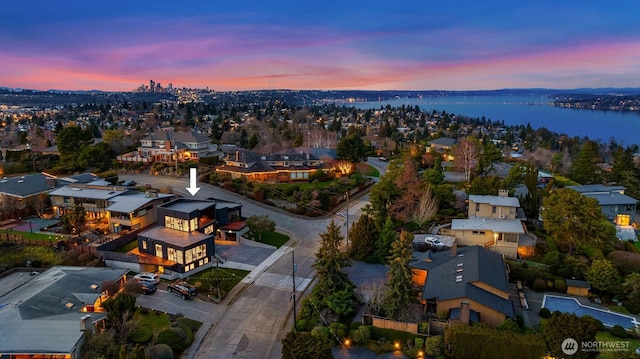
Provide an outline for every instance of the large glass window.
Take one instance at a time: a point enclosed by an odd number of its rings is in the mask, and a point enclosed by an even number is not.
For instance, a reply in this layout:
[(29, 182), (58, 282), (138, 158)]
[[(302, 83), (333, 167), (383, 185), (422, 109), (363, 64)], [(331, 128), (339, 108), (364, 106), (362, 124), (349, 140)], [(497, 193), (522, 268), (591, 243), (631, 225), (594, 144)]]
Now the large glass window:
[(206, 244), (202, 244), (192, 248), (185, 251), (185, 263), (189, 264), (190, 263), (197, 261), (206, 257)]
[(182, 255), (183, 257), (183, 252), (179, 250), (172, 248), (168, 247), (167, 249), (168, 257), (167, 259), (175, 262), (181, 264), (183, 264), (183, 260)]

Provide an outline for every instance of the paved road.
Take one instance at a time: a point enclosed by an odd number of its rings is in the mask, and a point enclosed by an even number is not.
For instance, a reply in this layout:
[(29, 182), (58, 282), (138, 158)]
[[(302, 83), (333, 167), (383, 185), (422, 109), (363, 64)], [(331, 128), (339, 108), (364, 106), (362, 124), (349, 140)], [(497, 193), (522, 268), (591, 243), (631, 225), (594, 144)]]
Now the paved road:
[[(281, 358), (281, 340), (292, 325), (292, 310), (291, 291), (293, 286), (292, 279), (292, 254), (297, 265), (296, 288), (299, 296), (313, 278), (315, 273), (311, 267), (314, 259), (314, 254), (319, 244), (319, 234), (325, 231), (331, 219), (344, 224), (345, 218), (337, 216), (313, 219), (292, 215), (287, 212), (246, 199), (239, 195), (202, 183), (197, 183), (202, 189), (193, 198), (204, 199), (211, 197), (243, 203), (243, 216), (267, 215), (276, 222), (278, 230), (289, 234), (293, 240), (288, 243), (290, 247), (283, 247), (277, 252), (281, 255), (268, 261), (267, 266), (251, 273), (251, 279), (236, 288), (237, 293), (230, 293), (222, 304), (205, 303), (209, 309), (199, 309), (200, 304), (195, 308), (197, 319), (203, 321), (203, 326), (196, 335), (196, 341), (201, 340), (201, 344), (184, 353), (183, 358), (209, 359), (220, 358)], [(157, 188), (171, 187), (175, 193), (191, 198), (186, 189), (189, 184), (187, 178), (177, 178), (142, 175), (121, 175), (119, 180), (134, 180), (141, 184), (149, 184)], [(369, 201), (366, 195), (349, 201), (349, 220), (351, 226), (361, 215), (361, 208)], [(187, 310), (174, 303), (181, 300), (177, 297), (161, 303), (169, 313), (179, 309), (188, 317)], [(373, 158), (368, 161), (383, 174), (387, 164)], [(158, 292), (158, 297), (164, 293)]]

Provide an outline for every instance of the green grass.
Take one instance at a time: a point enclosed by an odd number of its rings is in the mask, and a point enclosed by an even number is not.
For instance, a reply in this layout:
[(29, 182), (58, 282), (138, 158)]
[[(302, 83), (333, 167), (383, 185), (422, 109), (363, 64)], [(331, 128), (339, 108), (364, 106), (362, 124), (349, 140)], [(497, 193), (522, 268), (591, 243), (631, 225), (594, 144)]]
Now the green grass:
[[(262, 234), (262, 239), (258, 242), (268, 244), (274, 246), (278, 248), (285, 244), (289, 240), (289, 236), (276, 232), (267, 231)], [(258, 238), (249, 237), (253, 240), (258, 241)]]
[(634, 243), (634, 245), (640, 252), (640, 241), (638, 241)]
[(623, 314), (632, 314), (623, 306), (622, 306), (613, 305), (608, 307), (611, 311)]
[(129, 242), (118, 248), (114, 250), (115, 252), (126, 253), (138, 247), (138, 243), (137, 240), (135, 240), (130, 242)]
[(365, 175), (367, 176), (379, 178), (380, 177), (380, 173), (378, 169), (370, 165), (367, 166), (369, 166), (369, 170), (367, 171)]
[[(618, 338), (614, 336), (608, 332), (598, 332), (596, 336), (596, 341), (611, 342), (629, 342), (628, 349), (630, 351), (633, 353), (637, 347), (640, 347), (640, 339), (630, 338)], [(604, 359), (612, 359), (617, 357), (616, 352), (601, 352), (598, 357)]]
[(162, 312), (157, 311), (153, 310), (149, 310), (147, 314), (142, 314), (139, 308), (134, 315), (133, 319), (140, 325), (144, 325), (148, 326), (152, 328), (154, 332), (154, 336), (165, 329), (169, 328), (171, 324), (170, 320), (169, 315)]
[(580, 184), (566, 177), (554, 174), (554, 184), (559, 187), (573, 186), (580, 185)]
[(4, 229), (0, 229), (0, 232), (5, 233), (20, 235), (26, 240), (33, 240), (46, 241), (54, 243), (59, 240), (64, 239), (64, 236), (54, 234), (42, 233), (34, 233), (23, 231), (16, 231)]
[(203, 280), (203, 279), (208, 277), (210, 273), (220, 270), (222, 283), (220, 287), (224, 293), (223, 297), (237, 285), (239, 284), (242, 279), (251, 272), (239, 269), (219, 268), (212, 267), (207, 269), (188, 278), (188, 282), (196, 286), (202, 294), (209, 294), (213, 296), (217, 296), (215, 288), (212, 293), (209, 292), (210, 288), (209, 283)]

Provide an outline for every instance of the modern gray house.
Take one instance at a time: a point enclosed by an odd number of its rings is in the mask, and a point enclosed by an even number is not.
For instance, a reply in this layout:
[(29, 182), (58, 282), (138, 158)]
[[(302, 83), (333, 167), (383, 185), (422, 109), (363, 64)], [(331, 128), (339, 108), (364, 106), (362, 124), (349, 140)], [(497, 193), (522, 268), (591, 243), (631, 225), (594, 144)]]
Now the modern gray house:
[(602, 211), (607, 217), (611, 221), (615, 224), (621, 226), (627, 226), (633, 223), (633, 218), (639, 201), (625, 194), (624, 195), (625, 187), (621, 186), (608, 186), (600, 184), (592, 184), (594, 185), (571, 186), (567, 186), (567, 188), (574, 190), (587, 197), (596, 199)]

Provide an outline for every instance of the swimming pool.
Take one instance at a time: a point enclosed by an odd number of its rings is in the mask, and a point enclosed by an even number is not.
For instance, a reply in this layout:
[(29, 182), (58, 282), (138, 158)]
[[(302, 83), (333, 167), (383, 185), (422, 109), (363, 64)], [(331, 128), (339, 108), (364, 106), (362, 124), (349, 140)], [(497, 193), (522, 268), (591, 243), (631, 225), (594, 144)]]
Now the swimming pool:
[(587, 315), (591, 316), (598, 320), (608, 327), (619, 325), (626, 329), (632, 329), (639, 324), (634, 317), (580, 304), (575, 298), (554, 296), (552, 295), (545, 295), (543, 299), (542, 308), (547, 308), (552, 312), (557, 311), (565, 313), (573, 313), (580, 317)]

